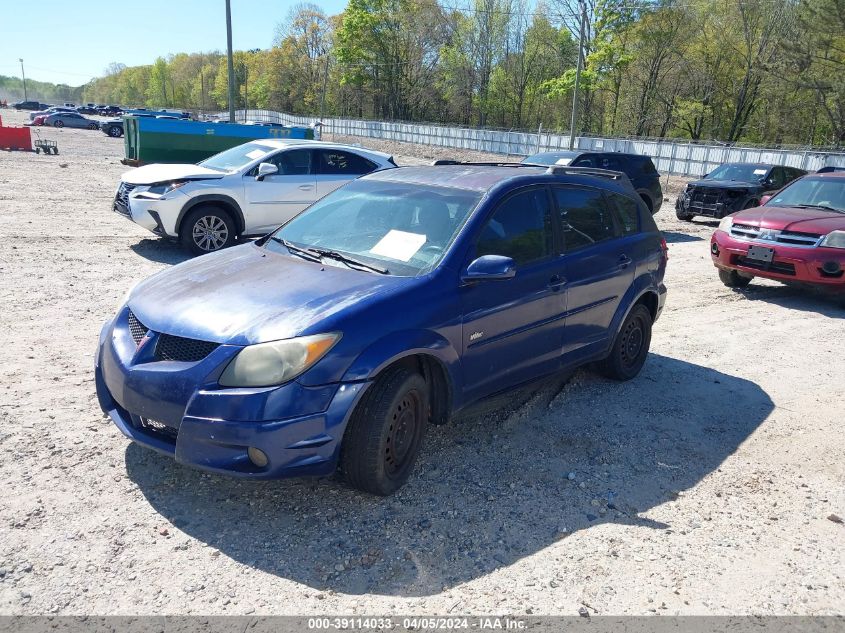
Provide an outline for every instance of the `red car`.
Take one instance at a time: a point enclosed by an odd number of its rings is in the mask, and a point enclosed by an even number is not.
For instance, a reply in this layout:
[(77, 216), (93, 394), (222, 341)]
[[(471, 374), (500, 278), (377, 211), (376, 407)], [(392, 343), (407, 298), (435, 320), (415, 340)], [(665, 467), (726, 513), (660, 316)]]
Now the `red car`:
[(763, 197), (761, 206), (737, 212), (722, 219), (711, 239), (711, 255), (723, 283), (730, 287), (744, 287), (756, 276), (787, 282), (797, 282), (839, 291), (845, 291), (845, 172), (811, 174), (796, 180), (770, 197)]

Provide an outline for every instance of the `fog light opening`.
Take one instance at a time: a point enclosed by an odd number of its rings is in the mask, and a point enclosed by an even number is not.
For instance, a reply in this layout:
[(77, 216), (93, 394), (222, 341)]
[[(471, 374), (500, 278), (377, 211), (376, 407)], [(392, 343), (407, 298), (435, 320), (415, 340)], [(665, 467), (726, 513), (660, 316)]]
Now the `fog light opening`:
[(835, 261), (828, 261), (823, 263), (822, 270), (826, 273), (830, 275), (835, 275), (839, 273), (841, 269), (839, 263)]
[(269, 462), (267, 455), (259, 449), (254, 447), (248, 447), (247, 453), (249, 459), (256, 467), (263, 468), (267, 466)]
[(711, 245), (711, 253), (718, 256), (719, 254), (719, 248), (717, 243), (713, 242)]

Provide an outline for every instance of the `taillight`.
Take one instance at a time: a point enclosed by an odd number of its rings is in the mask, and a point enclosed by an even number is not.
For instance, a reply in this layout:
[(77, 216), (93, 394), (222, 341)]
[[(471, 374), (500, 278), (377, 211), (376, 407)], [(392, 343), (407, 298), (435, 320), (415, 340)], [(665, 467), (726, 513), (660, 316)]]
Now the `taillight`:
[(664, 256), (664, 258), (668, 261), (669, 257), (668, 256), (668, 245), (666, 241), (665, 237), (661, 237), (661, 248), (663, 252)]

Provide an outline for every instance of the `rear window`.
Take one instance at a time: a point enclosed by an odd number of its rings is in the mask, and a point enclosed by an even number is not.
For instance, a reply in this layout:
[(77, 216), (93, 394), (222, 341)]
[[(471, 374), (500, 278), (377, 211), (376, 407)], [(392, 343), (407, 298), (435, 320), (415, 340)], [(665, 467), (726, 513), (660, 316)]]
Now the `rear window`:
[(641, 168), (643, 172), (649, 174), (654, 174), (658, 172), (651, 158), (647, 157), (641, 160)]

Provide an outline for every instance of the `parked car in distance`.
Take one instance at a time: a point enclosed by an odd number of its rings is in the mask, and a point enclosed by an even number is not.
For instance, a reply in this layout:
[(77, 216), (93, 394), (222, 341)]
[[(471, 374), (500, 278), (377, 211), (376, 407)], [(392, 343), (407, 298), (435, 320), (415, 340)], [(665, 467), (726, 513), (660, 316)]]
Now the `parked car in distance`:
[(99, 128), (99, 123), (92, 119), (87, 118), (76, 112), (58, 112), (45, 117), (42, 125), (57, 127), (57, 128), (66, 127), (90, 129), (94, 130)]
[(845, 166), (837, 166), (829, 165), (821, 168), (814, 173), (827, 173), (841, 171), (845, 171)]
[(100, 405), (124, 434), (141, 445), (173, 456), (177, 462), (215, 472), (253, 479), (329, 474), (340, 464), (348, 484), (376, 495), (391, 494), (409, 478), (428, 424), (441, 425), (473, 403), (556, 372), (595, 362), (608, 377), (624, 381), (636, 376), (647, 359), (652, 328), (665, 302), (666, 243), (629, 180), (600, 170), (463, 164), (377, 170), (335, 191), (261, 240), (182, 263), (139, 283), (101, 331), (95, 366), (95, 382)]
[(698, 181), (690, 182), (676, 201), (676, 217), (688, 221), (699, 215), (720, 219), (733, 212), (757, 206), (764, 195), (773, 193), (807, 172), (796, 168), (767, 164), (741, 163), (726, 163), (718, 167)]
[(18, 110), (44, 110), (52, 106), (48, 104), (43, 104), (37, 101), (23, 101), (14, 103), (10, 106)]
[(124, 133), (124, 124), (122, 118), (115, 118), (99, 123), (100, 130), (109, 136), (116, 138), (122, 137)]
[(96, 114), (100, 116), (108, 116), (113, 117), (119, 115), (122, 111), (120, 107), (115, 105), (109, 105), (97, 108)]
[(31, 125), (34, 125), (39, 126), (44, 125), (44, 121), (48, 115), (46, 114), (41, 114), (37, 116), (31, 121)]
[(838, 291), (845, 291), (845, 171), (809, 174), (796, 180), (772, 196), (762, 206), (738, 212), (724, 218), (711, 238), (711, 256), (723, 283), (730, 287), (745, 287), (757, 276), (789, 283), (795, 282)]
[(32, 121), (38, 116), (47, 115), (60, 112), (75, 112), (75, 109), (70, 108), (62, 106), (54, 106), (44, 110), (32, 111), (29, 115), (29, 120)]
[(260, 139), (224, 151), (197, 164), (151, 164), (125, 172), (115, 195), (113, 210), (162, 237), (179, 238), (182, 244), (197, 255), (231, 246), (239, 237), (262, 235), (284, 223), (320, 198), (362, 175), (378, 170), (397, 167), (390, 155), (353, 146), (294, 139)]
[(657, 213), (662, 205), (663, 197), (659, 174), (650, 157), (630, 153), (585, 151), (565, 151), (541, 152), (525, 158), (522, 162), (527, 164), (546, 165), (566, 165), (578, 167), (598, 168), (621, 172), (626, 174), (652, 214)]
[(100, 106), (96, 104), (89, 104), (91, 103), (76, 107), (76, 111), (81, 114), (85, 114), (92, 115), (97, 114), (97, 111)]

